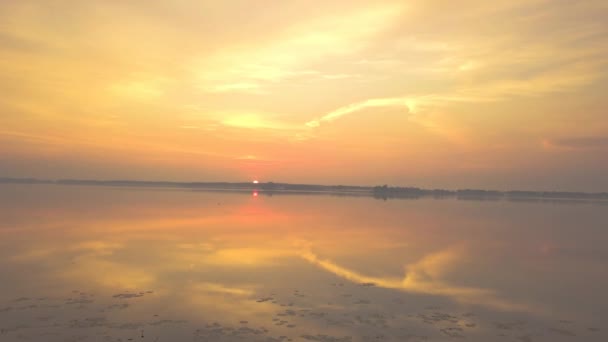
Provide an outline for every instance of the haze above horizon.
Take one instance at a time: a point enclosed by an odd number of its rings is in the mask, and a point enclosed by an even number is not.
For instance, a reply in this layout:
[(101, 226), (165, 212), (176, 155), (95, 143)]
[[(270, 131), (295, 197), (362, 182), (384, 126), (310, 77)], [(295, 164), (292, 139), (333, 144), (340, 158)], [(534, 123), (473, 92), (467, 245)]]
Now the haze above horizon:
[(268, 0), (262, 6), (253, 2), (179, 0), (58, 2), (9, 0), (0, 2), (0, 170), (3, 176), (21, 178), (134, 179), (206, 180), (210, 181), (267, 180), (313, 184), (410, 184), (425, 188), (531, 189), (541, 191), (608, 192), (608, 54), (608, 3), (598, 0), (579, 2), (539, 0), (459, 1), (332, 1)]

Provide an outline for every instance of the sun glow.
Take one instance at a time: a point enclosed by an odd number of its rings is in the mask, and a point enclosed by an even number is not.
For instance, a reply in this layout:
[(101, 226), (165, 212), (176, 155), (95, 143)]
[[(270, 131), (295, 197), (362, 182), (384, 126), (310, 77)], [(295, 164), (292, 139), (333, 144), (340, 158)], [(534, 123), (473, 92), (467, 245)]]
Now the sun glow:
[[(157, 179), (209, 181), (237, 181), (260, 175), (284, 182), (330, 184), (383, 184), (455, 187), (553, 188), (560, 186), (592, 191), (607, 189), (608, 141), (607, 98), (600, 95), (608, 91), (607, 44), (602, 44), (607, 33), (605, 0), (578, 1), (576, 6), (561, 1), (514, 1), (510, 0), (457, 2), (410, 0), (319, 1), (313, 6), (302, 0), (271, 1), (272, 5), (254, 7), (238, 1), (155, 0), (153, 7), (142, 1), (0, 1), (0, 89), (10, 89), (10, 95), (0, 98), (0, 136), (2, 176), (33, 178), (134, 179), (144, 174)], [(592, 177), (579, 165), (583, 161), (597, 168)], [(580, 117), (581, 125), (570, 124), (573, 111)], [(556, 28), (566, 28), (558, 34), (542, 34)], [(154, 34), (155, 40), (141, 40), (143, 34)], [(467, 22), (445, 19), (465, 17)], [(527, 109), (534, 102), (533, 114)], [(53, 168), (45, 165), (52, 158)]]

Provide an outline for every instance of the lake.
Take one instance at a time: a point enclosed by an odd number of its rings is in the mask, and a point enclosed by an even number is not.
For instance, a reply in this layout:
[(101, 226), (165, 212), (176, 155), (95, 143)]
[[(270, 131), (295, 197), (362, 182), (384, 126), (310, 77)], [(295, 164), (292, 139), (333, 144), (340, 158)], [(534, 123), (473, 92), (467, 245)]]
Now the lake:
[(367, 197), (190, 191), (186, 190), (0, 184), (0, 342), (21, 341), (320, 341), (324, 342), (391, 341), (608, 341), (608, 203), (565, 201), (481, 201), (431, 198), (387, 201)]

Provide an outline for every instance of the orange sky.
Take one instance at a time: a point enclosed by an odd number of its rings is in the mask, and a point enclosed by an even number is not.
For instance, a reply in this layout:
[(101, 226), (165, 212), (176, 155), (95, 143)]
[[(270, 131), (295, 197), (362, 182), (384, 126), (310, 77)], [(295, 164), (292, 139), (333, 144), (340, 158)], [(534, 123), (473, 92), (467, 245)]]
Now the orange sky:
[(409, 185), (452, 188), (471, 187), (608, 191), (608, 79), (608, 4), (604, 0), (572, 1), (529, 0), (397, 1), (306, 1), (300, 0), (228, 1), (39, 1), (3, 0), (0, 9), (0, 176), (53, 178), (144, 179), (232, 181), (250, 180), (323, 183)]

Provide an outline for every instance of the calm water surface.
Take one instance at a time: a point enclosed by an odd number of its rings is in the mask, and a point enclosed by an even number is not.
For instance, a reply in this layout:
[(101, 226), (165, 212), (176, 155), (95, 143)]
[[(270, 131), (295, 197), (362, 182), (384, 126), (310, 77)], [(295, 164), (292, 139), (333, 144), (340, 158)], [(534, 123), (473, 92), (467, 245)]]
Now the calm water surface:
[(427, 199), (383, 201), (370, 198), (289, 195), (273, 196), (231, 193), (42, 185), (0, 185), (0, 341), (452, 341), (608, 341), (608, 204), (442, 200)]

